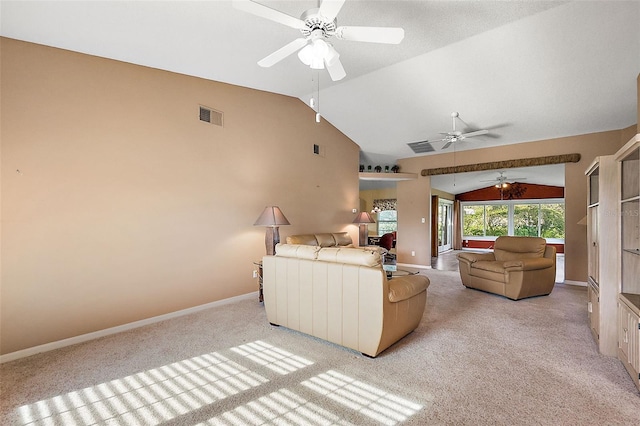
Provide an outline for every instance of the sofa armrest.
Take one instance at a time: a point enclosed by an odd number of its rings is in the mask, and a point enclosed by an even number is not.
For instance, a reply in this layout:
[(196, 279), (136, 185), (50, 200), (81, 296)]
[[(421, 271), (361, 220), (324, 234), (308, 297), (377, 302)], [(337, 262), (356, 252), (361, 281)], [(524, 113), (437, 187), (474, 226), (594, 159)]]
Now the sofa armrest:
[(410, 298), (426, 290), (430, 284), (429, 280), (426, 276), (418, 275), (412, 275), (410, 276), (396, 277), (389, 281), (389, 292), (388, 297), (390, 302), (399, 302)]
[(515, 270), (533, 270), (544, 269), (552, 267), (554, 263), (554, 259), (544, 258), (525, 258), (519, 260), (505, 261), (503, 265), (506, 271)]
[(482, 253), (466, 252), (462, 252), (457, 255), (458, 260), (466, 261), (468, 263), (473, 263), (479, 261), (494, 261), (495, 257), (493, 253)]

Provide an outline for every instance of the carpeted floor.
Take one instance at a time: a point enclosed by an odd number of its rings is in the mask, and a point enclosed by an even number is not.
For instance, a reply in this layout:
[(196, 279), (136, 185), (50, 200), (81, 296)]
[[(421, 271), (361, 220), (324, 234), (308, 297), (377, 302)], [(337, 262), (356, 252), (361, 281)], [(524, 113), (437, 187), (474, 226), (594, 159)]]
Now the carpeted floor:
[(640, 425), (640, 395), (618, 360), (600, 355), (587, 327), (586, 289), (558, 284), (550, 296), (517, 301), (463, 288), (456, 272), (429, 270), (422, 272), (431, 278), (426, 313), (418, 329), (373, 360), (347, 349), (267, 323), (262, 305), (252, 299), (1, 365), (1, 425), (218, 425), (282, 424), (291, 425), (385, 425), (404, 424), (427, 425)]

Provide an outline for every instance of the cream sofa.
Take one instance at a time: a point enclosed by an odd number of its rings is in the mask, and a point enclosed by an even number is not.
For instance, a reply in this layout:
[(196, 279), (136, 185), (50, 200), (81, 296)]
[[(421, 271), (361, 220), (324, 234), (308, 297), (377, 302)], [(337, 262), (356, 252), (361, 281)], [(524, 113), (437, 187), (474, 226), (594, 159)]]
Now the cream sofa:
[(419, 325), (424, 312), (429, 281), (426, 276), (416, 275), (398, 277), (388, 280), (381, 264), (379, 251), (356, 248), (324, 247), (305, 245), (277, 244), (275, 256), (264, 256), (263, 261), (263, 279), (264, 303), (268, 321), (272, 324), (287, 327), (355, 350), (373, 358), (412, 331)]
[(461, 279), (464, 286), (497, 294), (516, 300), (523, 298), (551, 294), (555, 283), (556, 269), (556, 247), (548, 246), (544, 238), (532, 237), (501, 236), (495, 241), (493, 253), (484, 253), (462, 252), (457, 255)]

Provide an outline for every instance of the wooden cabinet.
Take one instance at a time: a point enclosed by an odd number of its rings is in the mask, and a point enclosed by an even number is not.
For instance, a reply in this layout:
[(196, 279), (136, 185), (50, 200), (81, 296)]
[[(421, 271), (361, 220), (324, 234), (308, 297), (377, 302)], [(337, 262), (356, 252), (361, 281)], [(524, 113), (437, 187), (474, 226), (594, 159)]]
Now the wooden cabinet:
[(589, 298), (587, 307), (591, 330), (601, 353), (610, 356), (616, 356), (618, 348), (617, 324), (618, 280), (619, 265), (615, 254), (619, 247), (618, 226), (618, 216), (614, 214), (618, 201), (617, 197), (618, 179), (618, 165), (613, 155), (598, 157), (586, 171), (588, 188), (587, 213), (588, 275), (588, 286)]
[(635, 384), (640, 390), (640, 237), (640, 134), (638, 134), (616, 153), (616, 159), (619, 163), (619, 203), (618, 210), (620, 218), (619, 229), (620, 234), (619, 257), (619, 285), (620, 291), (618, 309), (618, 356), (632, 377)]
[(618, 307), (618, 327), (619, 341), (618, 356), (635, 383), (640, 391), (640, 311), (637, 306), (640, 306), (640, 295), (627, 295), (626, 297), (621, 295)]

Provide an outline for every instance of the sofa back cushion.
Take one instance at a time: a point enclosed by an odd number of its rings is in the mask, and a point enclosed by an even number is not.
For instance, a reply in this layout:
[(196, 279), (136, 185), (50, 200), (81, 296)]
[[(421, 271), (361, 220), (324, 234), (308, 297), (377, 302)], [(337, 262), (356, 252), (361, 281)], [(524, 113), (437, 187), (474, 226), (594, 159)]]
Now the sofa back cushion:
[(318, 251), (317, 260), (322, 261), (337, 263), (356, 265), (371, 267), (380, 267), (382, 262), (382, 258), (377, 250), (370, 250), (358, 248), (346, 248), (330, 247), (328, 248), (323, 248)]
[(305, 245), (283, 244), (276, 245), (276, 256), (312, 260), (371, 267), (381, 267), (382, 262), (382, 258), (378, 250), (374, 249), (342, 247), (325, 247)]
[(524, 258), (543, 258), (546, 246), (546, 239), (539, 237), (528, 237), (502, 236), (496, 239), (494, 247), (494, 253), (496, 261), (503, 261), (516, 260)]
[(318, 243), (314, 234), (302, 234), (298, 235), (286, 236), (286, 244), (292, 244), (317, 246)]
[(300, 244), (324, 247), (330, 247), (341, 246), (339, 247), (354, 246), (350, 235), (346, 232), (339, 233), (326, 233), (308, 234), (292, 235), (286, 237), (286, 244)]
[(332, 234), (334, 238), (335, 242), (337, 246), (352, 246), (353, 242), (350, 235), (346, 232), (343, 232), (339, 233), (334, 233)]
[(332, 247), (336, 245), (335, 238), (334, 240), (333, 234), (329, 233), (323, 233), (319, 234), (315, 234), (315, 237), (317, 242), (319, 246), (324, 247)]
[(276, 244), (276, 255), (278, 256), (314, 260), (317, 258), (317, 254), (320, 249), (319, 246), (310, 245), (288, 244)]

